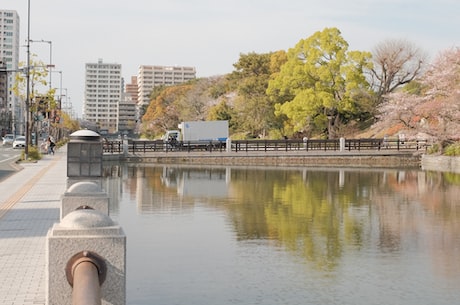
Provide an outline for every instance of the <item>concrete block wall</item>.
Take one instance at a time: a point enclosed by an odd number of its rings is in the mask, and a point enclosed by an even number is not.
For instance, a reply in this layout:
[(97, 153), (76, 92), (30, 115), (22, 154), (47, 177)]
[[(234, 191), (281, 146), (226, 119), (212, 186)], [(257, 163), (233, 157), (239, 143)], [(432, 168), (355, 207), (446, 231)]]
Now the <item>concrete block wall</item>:
[(429, 155), (422, 155), (421, 166), (423, 170), (428, 170), (445, 172), (460, 173), (460, 157), (439, 156)]

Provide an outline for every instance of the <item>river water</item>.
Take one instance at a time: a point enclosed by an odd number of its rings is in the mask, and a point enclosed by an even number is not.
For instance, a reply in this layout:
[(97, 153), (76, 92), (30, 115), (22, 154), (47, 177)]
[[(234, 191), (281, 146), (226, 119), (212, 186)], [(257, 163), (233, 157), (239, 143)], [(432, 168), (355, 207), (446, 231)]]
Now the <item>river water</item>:
[(260, 304), (266, 305), (345, 304), (371, 304), (444, 305), (460, 304), (460, 175), (410, 170), (377, 170), (298, 168), (197, 167), (161, 166), (114, 166), (105, 168), (104, 186), (111, 199), (110, 214), (123, 228), (127, 237), (127, 304), (191, 305)]

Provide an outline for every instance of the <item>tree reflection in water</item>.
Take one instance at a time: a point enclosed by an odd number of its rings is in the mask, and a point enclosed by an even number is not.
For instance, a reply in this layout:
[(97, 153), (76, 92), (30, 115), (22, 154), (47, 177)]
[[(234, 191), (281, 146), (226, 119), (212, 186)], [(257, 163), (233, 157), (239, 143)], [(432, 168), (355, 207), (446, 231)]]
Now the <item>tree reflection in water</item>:
[[(320, 270), (333, 270), (340, 264), (344, 251), (374, 251), (378, 253), (398, 253), (405, 247), (429, 247), (436, 258), (435, 264), (445, 262), (450, 266), (439, 268), (449, 273), (460, 272), (460, 264), (454, 258), (459, 256), (460, 252), (458, 233), (460, 228), (460, 179), (457, 175), (425, 172), (414, 170), (360, 170), (354, 169), (276, 168), (202, 167), (161, 166), (131, 167), (124, 165), (115, 170), (111, 167), (105, 168), (112, 181), (120, 176), (123, 190), (135, 197), (140, 213), (191, 212), (197, 202), (225, 212), (232, 226), (238, 241), (257, 240), (268, 240), (310, 263)], [(111, 193), (111, 197), (118, 197), (118, 190)], [(116, 213), (116, 205), (111, 213)], [(107, 185), (108, 190), (114, 187)]]
[(238, 240), (265, 239), (273, 240), (295, 254), (315, 263), (320, 268), (333, 269), (340, 260), (345, 246), (358, 250), (363, 247), (363, 243), (376, 243), (379, 251), (400, 251), (402, 240), (408, 233), (416, 237), (428, 227), (435, 225), (443, 229), (442, 235), (455, 237), (459, 231), (460, 205), (457, 199), (460, 194), (460, 179), (454, 174), (427, 173), (420, 171), (383, 170), (379, 171), (361, 170), (330, 170), (278, 168), (238, 168), (161, 166), (141, 167), (125, 167), (114, 171), (112, 165), (106, 173), (120, 175), (123, 171), (127, 177), (124, 187), (136, 194), (139, 207), (145, 213), (168, 209), (192, 209), (195, 201), (205, 202), (215, 208), (225, 210), (234, 226)]

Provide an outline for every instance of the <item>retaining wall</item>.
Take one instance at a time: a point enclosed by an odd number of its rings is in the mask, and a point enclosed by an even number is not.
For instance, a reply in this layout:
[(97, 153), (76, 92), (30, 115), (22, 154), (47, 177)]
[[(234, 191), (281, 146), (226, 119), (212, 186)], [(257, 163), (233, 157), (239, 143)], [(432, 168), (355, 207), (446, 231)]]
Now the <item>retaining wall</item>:
[(427, 155), (423, 155), (421, 161), (421, 166), (423, 170), (447, 172), (460, 173), (460, 157), (437, 156)]
[(420, 168), (420, 156), (409, 153), (405, 154), (391, 154), (393, 155), (377, 154), (341, 155), (342, 154), (326, 155), (285, 155), (287, 154), (269, 155), (265, 154), (255, 155), (248, 154), (244, 155), (232, 154), (203, 154), (199, 155), (185, 154), (167, 154), (152, 156), (127, 156), (122, 159), (126, 162), (147, 163), (170, 164), (202, 164), (213, 165), (236, 166), (301, 166), (362, 167), (398, 168), (405, 167)]

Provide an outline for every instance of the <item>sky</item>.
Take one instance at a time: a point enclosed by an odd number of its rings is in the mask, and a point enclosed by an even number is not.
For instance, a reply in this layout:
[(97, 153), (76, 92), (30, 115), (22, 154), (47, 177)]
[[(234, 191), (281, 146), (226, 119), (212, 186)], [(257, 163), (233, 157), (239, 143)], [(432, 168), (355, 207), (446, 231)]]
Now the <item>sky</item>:
[[(378, 44), (387, 40), (400, 39), (406, 40), (421, 48), (433, 59), (440, 51), (460, 46), (460, 0), (307, 0), (160, 0), (132, 0), (128, 1), (98, 0), (65, 1), (61, 0), (1, 0), (0, 9), (16, 10), (21, 18), (21, 40), (27, 45), (28, 1), (30, 1), (30, 40), (51, 41), (51, 59), (56, 71), (63, 71), (52, 75), (52, 86), (65, 88), (64, 93), (76, 112), (81, 118), (84, 95), (85, 63), (96, 63), (101, 58), (103, 62), (121, 64), (125, 83), (129, 83), (141, 65), (192, 66), (196, 68), (197, 77), (207, 77), (231, 73), (240, 55), (252, 52), (264, 53), (292, 48), (300, 41), (327, 27), (337, 27), (341, 32), (343, 37), (349, 44), (349, 50), (372, 51)], [(30, 52), (37, 55), (38, 59), (48, 64), (50, 59), (50, 44), (34, 42), (30, 44)], [(26, 47), (21, 47), (21, 62), (26, 60)]]

